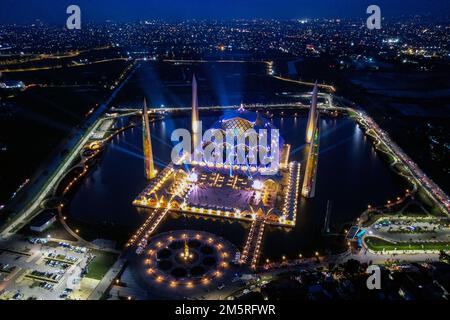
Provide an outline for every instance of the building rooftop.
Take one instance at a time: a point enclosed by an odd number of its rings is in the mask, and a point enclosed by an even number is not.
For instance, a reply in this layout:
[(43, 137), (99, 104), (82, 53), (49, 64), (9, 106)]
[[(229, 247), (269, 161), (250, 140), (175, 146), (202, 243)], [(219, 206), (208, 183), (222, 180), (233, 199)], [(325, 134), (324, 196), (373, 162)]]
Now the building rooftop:
[(45, 212), (40, 214), (31, 221), (30, 224), (31, 227), (35, 227), (39, 228), (50, 222), (51, 220), (55, 218), (55, 214), (49, 211), (47, 211)]

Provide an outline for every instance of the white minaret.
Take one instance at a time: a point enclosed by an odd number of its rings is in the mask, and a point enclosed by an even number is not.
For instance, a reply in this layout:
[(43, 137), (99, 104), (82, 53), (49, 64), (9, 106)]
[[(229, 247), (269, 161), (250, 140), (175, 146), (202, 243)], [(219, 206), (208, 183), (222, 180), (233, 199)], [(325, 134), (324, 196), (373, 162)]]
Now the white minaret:
[(317, 124), (317, 99), (318, 91), (317, 80), (316, 82), (313, 89), (311, 101), (311, 106), (309, 112), (307, 124), (306, 139), (306, 143), (311, 143)]
[(144, 156), (145, 168), (146, 178), (150, 180), (156, 176), (156, 172), (154, 166), (151, 138), (148, 114), (148, 110), (145, 97), (144, 99), (143, 106), (142, 118), (143, 122), (142, 128), (143, 136), (143, 144)]
[(197, 87), (197, 83), (195, 75), (193, 75), (192, 84), (192, 124), (191, 122), (192, 130), (192, 142), (194, 158), (197, 161), (201, 161), (201, 140), (200, 123), (198, 111), (198, 102)]

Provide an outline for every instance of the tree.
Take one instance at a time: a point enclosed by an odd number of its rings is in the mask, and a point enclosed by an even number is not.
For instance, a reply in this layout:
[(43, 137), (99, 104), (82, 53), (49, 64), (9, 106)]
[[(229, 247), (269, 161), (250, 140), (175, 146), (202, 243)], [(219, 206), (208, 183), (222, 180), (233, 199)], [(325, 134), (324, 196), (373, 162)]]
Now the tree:
[(448, 254), (443, 250), (441, 250), (439, 256), (439, 261), (444, 262), (448, 264), (450, 263), (450, 255)]

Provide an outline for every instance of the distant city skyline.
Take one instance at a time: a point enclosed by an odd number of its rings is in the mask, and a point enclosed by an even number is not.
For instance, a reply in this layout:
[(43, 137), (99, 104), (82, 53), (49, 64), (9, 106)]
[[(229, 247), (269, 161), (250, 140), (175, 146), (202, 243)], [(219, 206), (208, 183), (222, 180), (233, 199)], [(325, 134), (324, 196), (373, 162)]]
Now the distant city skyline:
[(151, 19), (176, 20), (195, 19), (215, 19), (224, 20), (246, 18), (282, 19), (321, 18), (367, 18), (366, 9), (371, 4), (380, 5), (382, 12), (382, 16), (387, 17), (416, 14), (441, 16), (450, 14), (450, 5), (448, 0), (411, 0), (406, 2), (401, 0), (282, 0), (275, 1), (271, 0), (173, 0), (169, 2), (164, 2), (160, 0), (132, 0), (128, 1), (108, 0), (89, 1), (85, 0), (39, 0), (1, 0), (0, 5), (0, 23), (31, 23), (37, 20), (50, 23), (63, 23), (67, 17), (66, 10), (67, 6), (74, 4), (81, 6), (83, 22), (103, 22), (109, 20), (121, 22)]

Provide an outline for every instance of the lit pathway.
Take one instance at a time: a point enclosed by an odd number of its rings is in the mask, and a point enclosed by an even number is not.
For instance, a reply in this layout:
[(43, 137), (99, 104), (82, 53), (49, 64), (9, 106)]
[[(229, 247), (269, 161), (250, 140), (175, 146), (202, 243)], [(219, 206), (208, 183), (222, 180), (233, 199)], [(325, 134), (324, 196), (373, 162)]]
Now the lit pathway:
[[(292, 79), (279, 76), (274, 76), (272, 77), (286, 82), (290, 82), (298, 84), (310, 86), (314, 86), (316, 84), (313, 82), (307, 82), (298, 80), (294, 80)], [(335, 92), (336, 90), (333, 86), (324, 84), (318, 84), (318, 87), (322, 89), (329, 90), (327, 91)]]
[(241, 263), (249, 265), (255, 270), (257, 264), (260, 252), (263, 235), (265, 227), (265, 223), (264, 219), (257, 218), (253, 221), (244, 247), (243, 252), (241, 259)]
[[(299, 102), (294, 103), (273, 103), (265, 104), (261, 103), (249, 104), (243, 104), (243, 107), (248, 110), (256, 110), (260, 109), (271, 110), (285, 110), (289, 109), (298, 110), (309, 110), (309, 106), (303, 104)], [(160, 108), (148, 108), (150, 114), (157, 113), (169, 113), (190, 112), (192, 107), (162, 107)], [(221, 106), (217, 105), (213, 105), (209, 106), (200, 106), (198, 111), (212, 111), (229, 110), (238, 109), (242, 106), (236, 105)], [(318, 109), (320, 110), (343, 111), (347, 111), (347, 109), (333, 106), (330, 106), (331, 96), (327, 94), (319, 94), (319, 96), (325, 97), (329, 103), (318, 103)], [(137, 108), (112, 108), (110, 112), (122, 112), (121, 116), (134, 115), (140, 114), (142, 110)]]
[(147, 244), (149, 238), (163, 219), (168, 212), (169, 212), (169, 208), (161, 208), (153, 210), (153, 211), (143, 224), (132, 237), (129, 241), (126, 246), (129, 247), (133, 245), (137, 245), (138, 247), (136, 253), (140, 254)]

